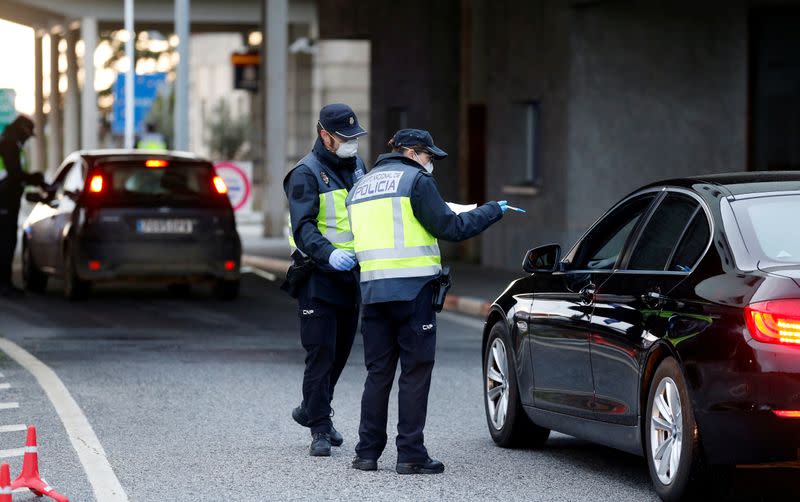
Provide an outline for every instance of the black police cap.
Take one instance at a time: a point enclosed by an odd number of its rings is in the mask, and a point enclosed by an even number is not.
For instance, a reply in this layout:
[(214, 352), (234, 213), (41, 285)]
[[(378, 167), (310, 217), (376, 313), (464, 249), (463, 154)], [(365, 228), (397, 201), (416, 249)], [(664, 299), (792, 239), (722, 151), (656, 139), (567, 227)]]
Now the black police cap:
[(394, 134), (393, 141), (393, 145), (397, 147), (406, 147), (423, 146), (432, 155), (434, 159), (439, 160), (444, 159), (448, 154), (443, 150), (437, 147), (433, 142), (432, 136), (428, 131), (419, 129), (401, 129)]
[(320, 111), (319, 122), (324, 129), (341, 137), (348, 140), (367, 134), (367, 132), (360, 126), (357, 118), (351, 107), (345, 104), (339, 103), (335, 103), (324, 106)]

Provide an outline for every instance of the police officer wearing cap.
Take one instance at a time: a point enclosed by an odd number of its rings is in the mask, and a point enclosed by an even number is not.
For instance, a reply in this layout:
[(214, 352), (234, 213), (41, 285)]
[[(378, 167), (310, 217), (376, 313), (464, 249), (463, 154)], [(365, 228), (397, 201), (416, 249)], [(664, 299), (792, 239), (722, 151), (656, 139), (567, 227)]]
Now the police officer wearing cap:
[(396, 472), (400, 474), (436, 474), (444, 471), (444, 464), (430, 458), (424, 444), (423, 436), (436, 342), (436, 318), (433, 304), (435, 285), (442, 270), (437, 239), (460, 241), (477, 235), (499, 220), (507, 209), (506, 201), (488, 203), (468, 212), (456, 215), (443, 199), (432, 176), (434, 160), (444, 159), (447, 154), (436, 146), (427, 130), (404, 129), (397, 132), (389, 143), (393, 152), (379, 156), (371, 171), (355, 184), (347, 199), (356, 255), (360, 268), (360, 285), (363, 305), (362, 324), (365, 358), (368, 374), (363, 390), (359, 436), (353, 467), (362, 470), (374, 470), (387, 442), (387, 408), (398, 361), (401, 365), (398, 400), (399, 412)]
[(364, 162), (357, 156), (358, 138), (366, 134), (352, 109), (344, 104), (330, 104), (321, 109), (317, 126), (318, 136), (312, 150), (285, 176), (284, 187), (289, 203), (290, 221), (290, 243), (293, 261), (285, 288), (298, 300), (302, 343), (306, 353), (301, 405), (293, 410), (292, 417), (301, 425), (311, 428), (312, 440), (309, 450), (311, 456), (330, 456), (332, 446), (339, 446), (344, 442), (341, 434), (333, 427), (331, 403), (335, 386), (350, 354), (357, 327), (360, 299), (352, 234), (345, 205), (345, 199), (354, 182), (366, 172)]
[(26, 185), (34, 185), (45, 186), (42, 173), (28, 173), (28, 167), (23, 148), (26, 141), (34, 135), (34, 124), (30, 118), (20, 115), (12, 123), (8, 125), (0, 136), (0, 296), (7, 297), (17, 297), (22, 295), (22, 290), (12, 286), (12, 263), (17, 240), (17, 225), (23, 191)]

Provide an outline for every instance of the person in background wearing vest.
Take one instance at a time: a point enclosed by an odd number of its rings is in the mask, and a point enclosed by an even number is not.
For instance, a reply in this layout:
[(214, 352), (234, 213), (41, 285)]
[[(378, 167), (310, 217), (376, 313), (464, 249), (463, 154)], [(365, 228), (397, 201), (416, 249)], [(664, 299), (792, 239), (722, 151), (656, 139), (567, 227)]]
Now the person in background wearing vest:
[(137, 143), (136, 148), (144, 150), (166, 150), (167, 146), (166, 141), (163, 135), (157, 131), (155, 125), (151, 123), (147, 123), (145, 127), (145, 132), (141, 137)]
[(312, 150), (286, 175), (284, 189), (289, 202), (290, 224), (290, 240), (294, 268), (308, 270), (288, 290), (298, 301), (302, 344), (306, 351), (302, 404), (293, 410), (292, 416), (297, 423), (311, 429), (312, 440), (308, 453), (313, 456), (330, 456), (332, 446), (341, 446), (343, 438), (333, 426), (331, 403), (335, 386), (348, 359), (357, 329), (360, 299), (352, 235), (345, 205), (346, 196), (356, 180), (365, 174), (365, 165), (357, 155), (358, 138), (366, 134), (352, 109), (344, 104), (330, 104), (321, 109), (317, 126), (318, 136)]
[(398, 400), (399, 412), (396, 473), (401, 474), (436, 474), (444, 471), (444, 465), (427, 454), (423, 436), (436, 342), (436, 318), (433, 304), (435, 283), (442, 270), (437, 239), (460, 241), (477, 235), (502, 218), (507, 209), (506, 201), (488, 203), (468, 212), (456, 215), (443, 199), (432, 176), (434, 160), (444, 159), (447, 154), (435, 145), (428, 131), (402, 128), (388, 143), (393, 152), (379, 156), (373, 169), (354, 186), (347, 199), (356, 255), (360, 268), (360, 285), (363, 305), (362, 328), (367, 376), (362, 397), (359, 436), (353, 468), (370, 471), (377, 469), (377, 462), (387, 443), (387, 408), (398, 361), (401, 365)]
[(34, 124), (30, 118), (20, 115), (12, 123), (7, 126), (0, 137), (0, 297), (18, 297), (23, 294), (22, 290), (12, 286), (12, 264), (17, 241), (17, 227), (22, 195), (25, 185), (32, 185), (45, 186), (42, 173), (27, 173), (28, 168), (23, 149), (24, 143), (34, 135)]

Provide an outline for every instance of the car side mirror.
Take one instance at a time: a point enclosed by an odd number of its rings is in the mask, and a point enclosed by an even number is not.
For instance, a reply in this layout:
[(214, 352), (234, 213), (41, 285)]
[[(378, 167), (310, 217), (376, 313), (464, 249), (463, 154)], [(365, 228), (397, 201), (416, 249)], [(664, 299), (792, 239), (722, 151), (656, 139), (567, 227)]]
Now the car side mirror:
[(559, 244), (549, 244), (529, 250), (526, 254), (522, 265), (523, 271), (531, 274), (545, 272), (552, 273), (558, 269), (561, 256), (561, 249)]

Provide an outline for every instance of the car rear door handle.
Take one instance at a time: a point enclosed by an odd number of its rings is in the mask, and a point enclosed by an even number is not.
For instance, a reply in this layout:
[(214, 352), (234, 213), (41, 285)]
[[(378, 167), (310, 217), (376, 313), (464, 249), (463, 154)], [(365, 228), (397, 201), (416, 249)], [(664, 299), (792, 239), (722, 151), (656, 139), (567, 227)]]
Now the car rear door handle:
[(596, 290), (596, 286), (593, 284), (589, 284), (580, 290), (579, 295), (580, 299), (583, 303), (590, 304), (594, 299), (595, 294)]

